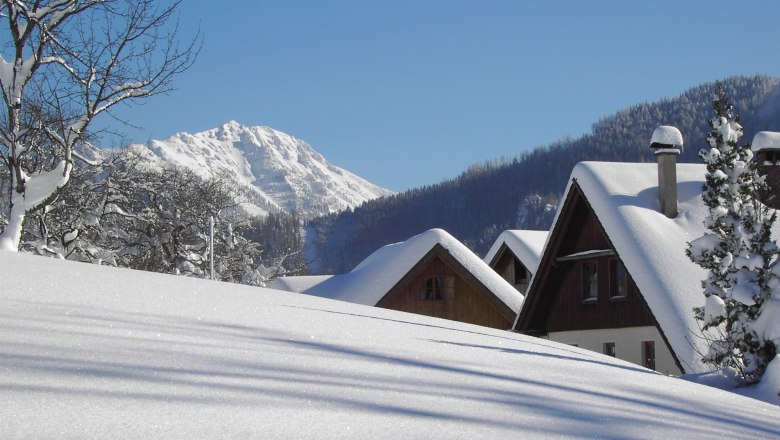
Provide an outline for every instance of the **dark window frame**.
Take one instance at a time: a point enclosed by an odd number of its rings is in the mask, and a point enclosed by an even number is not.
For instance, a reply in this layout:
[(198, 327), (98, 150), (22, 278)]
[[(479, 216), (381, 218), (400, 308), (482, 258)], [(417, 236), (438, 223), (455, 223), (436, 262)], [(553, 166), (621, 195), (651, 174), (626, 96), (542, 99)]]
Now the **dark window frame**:
[(444, 282), (440, 276), (432, 276), (426, 278), (424, 286), (424, 291), (423, 300), (444, 300)]
[(629, 275), (622, 261), (616, 257), (609, 260), (609, 276), (610, 286), (609, 288), (610, 300), (624, 300), (628, 297), (629, 287)]
[(582, 262), (580, 265), (581, 287), (582, 299), (583, 303), (595, 303), (598, 301), (599, 291), (599, 281), (598, 277), (599, 269), (599, 265), (597, 260), (588, 260)]
[(520, 292), (525, 293), (530, 285), (531, 275), (530, 271), (516, 258), (514, 261), (514, 279), (512, 283)]
[(647, 340), (641, 341), (642, 347), (642, 362), (643, 366), (652, 370), (656, 370), (656, 357), (655, 340)]

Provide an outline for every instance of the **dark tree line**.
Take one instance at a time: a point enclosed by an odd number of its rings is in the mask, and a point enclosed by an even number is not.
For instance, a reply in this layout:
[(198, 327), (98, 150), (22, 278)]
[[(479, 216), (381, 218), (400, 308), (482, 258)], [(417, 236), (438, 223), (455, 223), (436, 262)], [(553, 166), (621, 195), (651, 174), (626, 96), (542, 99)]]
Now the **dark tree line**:
[[(338, 273), (350, 270), (373, 251), (386, 244), (403, 240), (430, 228), (443, 227), (480, 255), (484, 254), (501, 231), (509, 228), (548, 229), (555, 211), (540, 209), (533, 215), (533, 201), (540, 199), (548, 201), (539, 206), (556, 203), (575, 164), (584, 160), (643, 162), (654, 161), (647, 147), (653, 131), (658, 125), (673, 125), (679, 128), (685, 137), (686, 147), (679, 160), (683, 162), (700, 162), (697, 153), (705, 141), (710, 127), (707, 123), (714, 91), (714, 82), (690, 89), (678, 97), (636, 105), (594, 123), (591, 133), (575, 139), (563, 139), (546, 146), (523, 152), (512, 159), (485, 163), (473, 166), (456, 178), (365, 203), (357, 208), (312, 220), (308, 224), (314, 235), (310, 239), (315, 257), (311, 270), (321, 273)], [(780, 129), (780, 90), (777, 77), (731, 77), (722, 82), (736, 109), (742, 116), (743, 125), (755, 131)], [(754, 132), (745, 132), (746, 138), (752, 138)]]

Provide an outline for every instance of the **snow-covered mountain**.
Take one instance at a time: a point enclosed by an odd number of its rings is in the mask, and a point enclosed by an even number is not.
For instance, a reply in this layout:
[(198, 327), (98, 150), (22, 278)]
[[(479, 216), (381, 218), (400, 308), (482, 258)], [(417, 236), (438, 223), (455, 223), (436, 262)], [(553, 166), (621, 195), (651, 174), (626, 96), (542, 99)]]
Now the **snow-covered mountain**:
[(231, 120), (220, 127), (194, 134), (182, 132), (164, 140), (151, 140), (143, 145), (132, 145), (134, 149), (144, 150), (145, 156), (157, 163), (189, 168), (204, 176), (215, 175), (233, 180), (248, 203), (243, 206), (249, 213), (260, 214), (280, 210), (288, 212), (296, 211), (306, 219), (356, 206), (368, 200), (390, 194), (390, 191), (375, 185), (343, 169), (331, 164), (307, 143), (270, 127), (260, 126), (248, 127)]

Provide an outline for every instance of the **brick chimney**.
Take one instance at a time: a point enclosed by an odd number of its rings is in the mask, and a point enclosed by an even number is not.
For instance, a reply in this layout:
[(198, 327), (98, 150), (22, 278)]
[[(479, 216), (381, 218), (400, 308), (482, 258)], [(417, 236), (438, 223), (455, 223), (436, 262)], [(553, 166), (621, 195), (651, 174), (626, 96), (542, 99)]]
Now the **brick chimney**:
[(752, 149), (755, 155), (754, 160), (758, 161), (758, 167), (760, 174), (764, 175), (767, 183), (770, 189), (768, 194), (760, 194), (762, 203), (775, 209), (780, 209), (780, 199), (777, 195), (780, 190), (780, 133), (776, 132), (762, 131), (753, 136)]
[(676, 159), (683, 147), (683, 139), (681, 133), (676, 127), (670, 126), (659, 126), (654, 131), (651, 140), (650, 148), (652, 148), (657, 159), (658, 167), (658, 193), (661, 212), (669, 218), (674, 218), (678, 215), (677, 204), (677, 189), (676, 166)]

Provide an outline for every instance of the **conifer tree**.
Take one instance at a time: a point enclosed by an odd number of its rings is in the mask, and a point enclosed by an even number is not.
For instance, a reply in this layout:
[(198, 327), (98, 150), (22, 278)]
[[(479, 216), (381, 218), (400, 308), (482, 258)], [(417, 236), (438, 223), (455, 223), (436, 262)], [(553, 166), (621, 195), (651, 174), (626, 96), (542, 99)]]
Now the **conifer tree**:
[(704, 223), (708, 231), (703, 236), (691, 242), (687, 252), (690, 259), (710, 272), (702, 283), (706, 304), (694, 310), (709, 343), (709, 352), (705, 354), (704, 361), (719, 367), (734, 367), (748, 383), (758, 381), (776, 352), (775, 343), (757, 332), (754, 327), (772, 293), (771, 286), (777, 285), (773, 269), (778, 248), (769, 235), (776, 216), (774, 210), (769, 209), (758, 200), (758, 195), (768, 188), (759, 173), (749, 144), (739, 144), (743, 131), (722, 86), (719, 82), (713, 103), (714, 117), (709, 121), (711, 128), (707, 139), (710, 148), (699, 153), (707, 166), (706, 181), (703, 187), (703, 200), (710, 211)]

